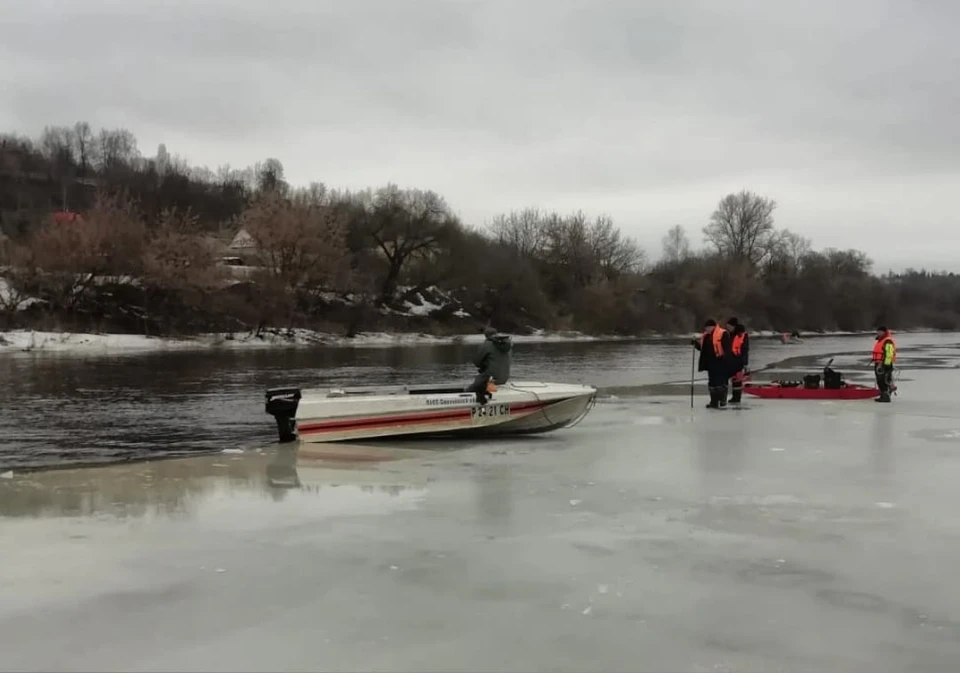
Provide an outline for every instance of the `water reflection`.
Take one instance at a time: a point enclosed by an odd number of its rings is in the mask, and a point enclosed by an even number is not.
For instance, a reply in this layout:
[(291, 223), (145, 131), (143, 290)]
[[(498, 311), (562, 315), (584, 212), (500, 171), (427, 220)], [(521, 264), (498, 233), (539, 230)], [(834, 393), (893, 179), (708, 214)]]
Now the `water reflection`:
[(707, 490), (720, 490), (729, 485), (733, 478), (741, 475), (744, 469), (749, 412), (743, 411), (729, 407), (725, 410), (704, 410), (703, 416), (699, 418), (696, 434), (696, 452), (699, 471)]
[(507, 531), (513, 512), (513, 504), (511, 466), (500, 464), (484, 465), (480, 470), (477, 479), (477, 503), (479, 518), (494, 531), (502, 534)]
[(420, 475), (401, 476), (381, 470), (375, 465), (325, 461), (301, 456), (295, 447), (274, 450), (108, 466), (98, 468), (45, 471), (0, 480), (0, 518), (93, 518), (107, 516), (122, 519), (161, 518), (172, 519), (191, 519), (208, 501), (225, 496), (231, 500), (268, 497), (275, 502), (284, 501), (292, 492), (304, 497), (326, 496), (330, 489), (348, 489), (356, 493), (396, 496), (410, 489), (424, 489), (427, 477)]
[(884, 501), (894, 501), (898, 498), (895, 489), (894, 467), (893, 462), (896, 443), (894, 436), (896, 429), (893, 415), (883, 409), (873, 415), (869, 440), (869, 460), (872, 473), (872, 481), (878, 489), (877, 499)]

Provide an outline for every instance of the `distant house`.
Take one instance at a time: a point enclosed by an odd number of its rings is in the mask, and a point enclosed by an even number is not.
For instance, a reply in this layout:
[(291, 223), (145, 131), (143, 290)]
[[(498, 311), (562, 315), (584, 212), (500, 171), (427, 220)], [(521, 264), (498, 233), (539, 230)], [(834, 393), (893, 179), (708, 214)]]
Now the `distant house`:
[(252, 253), (256, 251), (257, 247), (255, 240), (253, 238), (245, 228), (241, 228), (233, 238), (228, 247), (231, 251)]
[(219, 253), (221, 264), (232, 267), (256, 265), (258, 262), (258, 254), (259, 250), (255, 241), (246, 229), (242, 228), (235, 233), (230, 241)]

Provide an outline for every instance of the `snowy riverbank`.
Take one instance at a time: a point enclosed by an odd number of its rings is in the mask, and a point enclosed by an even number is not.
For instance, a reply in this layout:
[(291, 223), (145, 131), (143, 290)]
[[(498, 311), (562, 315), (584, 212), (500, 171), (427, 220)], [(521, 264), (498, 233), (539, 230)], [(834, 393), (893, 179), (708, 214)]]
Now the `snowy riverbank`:
[[(23, 330), (0, 332), (0, 353), (33, 352), (72, 353), (120, 353), (207, 349), (211, 348), (232, 349), (257, 349), (291, 347), (313, 347), (320, 346), (349, 348), (439, 345), (462, 343), (479, 343), (483, 337), (479, 334), (436, 336), (423, 333), (361, 333), (352, 338), (302, 329), (264, 331), (259, 336), (252, 333), (208, 334), (189, 338), (157, 337), (129, 334), (93, 334)], [(596, 342), (685, 339), (696, 335), (651, 335), (644, 337), (592, 336), (577, 332), (541, 332), (512, 336), (515, 343), (531, 343)], [(854, 336), (870, 333), (832, 332), (810, 335), (812, 337), (837, 336)], [(766, 331), (751, 333), (754, 338), (776, 338), (779, 334)]]
[[(435, 336), (423, 333), (361, 333), (352, 338), (300, 329), (263, 332), (259, 336), (251, 333), (208, 334), (190, 338), (174, 338), (124, 334), (84, 334), (22, 330), (0, 332), (0, 352), (142, 352), (215, 348), (230, 349), (252, 349), (323, 346), (348, 348), (434, 345), (462, 343), (478, 343), (484, 338), (478, 334), (448, 336)], [(597, 337), (575, 332), (542, 332), (528, 335), (514, 335), (513, 340), (518, 343), (601, 341), (629, 340), (623, 337)]]

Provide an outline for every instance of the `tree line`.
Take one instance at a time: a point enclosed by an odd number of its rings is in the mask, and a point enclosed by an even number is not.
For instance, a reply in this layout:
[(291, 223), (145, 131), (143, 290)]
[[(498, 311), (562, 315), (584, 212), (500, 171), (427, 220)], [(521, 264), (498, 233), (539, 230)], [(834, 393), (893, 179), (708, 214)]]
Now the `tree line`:
[[(814, 249), (810, 240), (775, 226), (776, 201), (747, 190), (723, 196), (703, 225), (704, 246), (696, 249), (682, 226), (669, 228), (654, 259), (606, 215), (524, 209), (503, 214), (482, 225), (463, 222), (443, 197), (432, 191), (387, 185), (360, 191), (330, 190), (320, 181), (301, 188), (287, 183), (281, 161), (271, 157), (246, 168), (198, 168), (159, 145), (154, 156), (144, 157), (133, 134), (124, 129), (94, 131), (84, 121), (70, 127), (47, 127), (37, 140), (10, 134), (0, 136), (0, 263), (5, 280), (0, 305), (5, 325), (57, 325), (63, 328), (179, 332), (299, 326), (354, 331), (377, 328), (466, 331), (490, 322), (506, 330), (571, 329), (610, 334), (677, 333), (697, 329), (705, 318), (736, 314), (752, 328), (783, 331), (870, 330), (880, 321), (898, 328), (921, 327), (953, 329), (960, 325), (960, 280), (955, 274), (920, 271), (875, 276), (868, 257), (858, 250)], [(249, 275), (240, 278), (222, 263), (224, 239), (243, 228), (257, 244)], [(429, 316), (409, 313), (410, 299), (440, 292), (448, 301)], [(55, 211), (77, 212), (80, 218), (52, 218)]]

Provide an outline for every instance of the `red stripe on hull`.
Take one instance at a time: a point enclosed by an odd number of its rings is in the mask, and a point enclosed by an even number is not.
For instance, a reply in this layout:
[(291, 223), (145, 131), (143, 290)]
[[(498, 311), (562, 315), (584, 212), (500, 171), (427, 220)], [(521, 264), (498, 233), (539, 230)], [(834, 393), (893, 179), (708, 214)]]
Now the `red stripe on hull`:
[[(303, 434), (313, 434), (390, 426), (404, 426), (460, 420), (465, 420), (471, 418), (471, 407), (438, 412), (417, 412), (400, 415), (369, 417), (357, 419), (343, 420), (298, 425), (298, 433)], [(533, 412), (548, 405), (543, 402), (527, 402), (510, 405), (511, 414), (518, 411)]]

